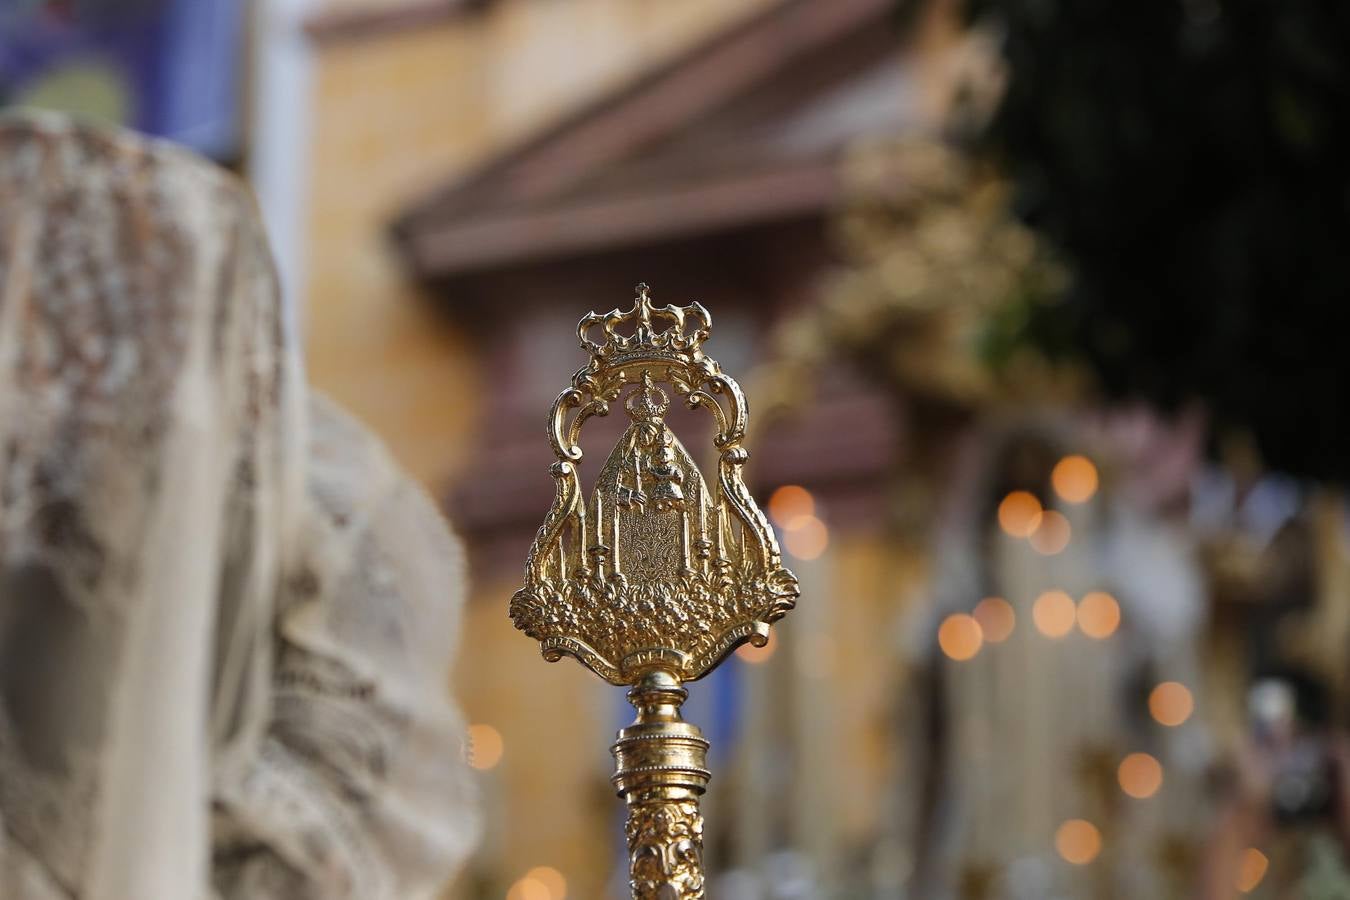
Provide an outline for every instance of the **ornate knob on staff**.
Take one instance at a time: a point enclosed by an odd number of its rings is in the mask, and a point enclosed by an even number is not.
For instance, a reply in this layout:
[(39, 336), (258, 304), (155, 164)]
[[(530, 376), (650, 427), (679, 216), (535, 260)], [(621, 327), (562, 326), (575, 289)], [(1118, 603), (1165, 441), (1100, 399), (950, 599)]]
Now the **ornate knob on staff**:
[[(770, 625), (794, 606), (799, 592), (796, 578), (783, 566), (775, 535), (742, 480), (747, 407), (741, 388), (701, 349), (711, 330), (711, 317), (703, 305), (653, 307), (646, 285), (639, 285), (632, 309), (584, 316), (578, 327), (579, 342), (591, 358), (553, 404), (548, 431), (558, 461), (551, 467), (557, 494), (528, 554), (524, 585), (512, 598), (509, 614), (517, 627), (539, 642), (549, 662), (569, 654), (609, 683), (625, 686), (638, 715), (611, 747), (617, 764), (613, 782), (630, 809), (627, 830), (633, 898), (669, 900), (704, 898), (700, 798), (711, 776), (706, 767), (707, 739), (679, 713), (687, 693), (682, 684), (703, 677), (741, 643), (766, 644)], [(712, 488), (664, 419), (673, 395), (713, 415), (719, 469)], [(591, 498), (583, 498), (579, 474), (581, 428), (591, 416), (607, 416), (619, 399), (631, 423), (599, 471)]]

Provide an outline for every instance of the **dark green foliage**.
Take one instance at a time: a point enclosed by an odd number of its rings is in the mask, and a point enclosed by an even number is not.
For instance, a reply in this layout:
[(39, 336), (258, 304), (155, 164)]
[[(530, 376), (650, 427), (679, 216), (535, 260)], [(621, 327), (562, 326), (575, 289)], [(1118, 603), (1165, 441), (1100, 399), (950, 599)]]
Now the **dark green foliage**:
[(1011, 82), (986, 139), (1014, 181), (1017, 212), (1054, 244), (1073, 274), (1064, 302), (1035, 312), (1054, 321), (1028, 323), (1028, 333), (1053, 355), (1082, 355), (1111, 395), (1143, 397), (1167, 407), (1198, 398), (1210, 408), (1220, 428), (1249, 428), (1269, 465), (1302, 475), (1340, 480), (1350, 474), (1350, 215), (1350, 3), (1345, 0), (975, 0), (974, 13), (1003, 24)]

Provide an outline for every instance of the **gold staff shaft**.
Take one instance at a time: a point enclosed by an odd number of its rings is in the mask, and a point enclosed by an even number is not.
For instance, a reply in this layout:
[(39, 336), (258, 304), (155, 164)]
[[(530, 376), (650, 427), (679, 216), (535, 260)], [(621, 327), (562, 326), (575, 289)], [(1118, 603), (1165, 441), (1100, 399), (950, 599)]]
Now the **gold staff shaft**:
[(703, 821), (699, 802), (711, 776), (705, 764), (709, 744), (697, 727), (682, 720), (680, 707), (688, 693), (669, 672), (653, 671), (629, 691), (629, 699), (637, 711), (636, 722), (620, 731), (612, 750), (616, 762), (615, 787), (628, 806), (626, 833), (630, 864), (630, 883), (634, 900), (701, 900), (705, 897), (702, 858)]

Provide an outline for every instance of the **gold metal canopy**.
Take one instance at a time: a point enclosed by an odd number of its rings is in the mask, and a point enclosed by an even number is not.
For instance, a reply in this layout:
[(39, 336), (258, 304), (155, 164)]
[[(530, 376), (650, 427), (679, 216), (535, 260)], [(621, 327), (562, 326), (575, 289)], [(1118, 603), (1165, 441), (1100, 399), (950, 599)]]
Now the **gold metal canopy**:
[[(647, 286), (639, 284), (633, 308), (583, 316), (577, 334), (590, 359), (553, 404), (548, 431), (558, 461), (551, 468), (557, 494), (528, 554), (524, 584), (510, 602), (513, 624), (537, 641), (550, 662), (569, 654), (611, 684), (627, 686), (638, 715), (612, 748), (617, 766), (614, 784), (629, 805), (628, 837), (633, 898), (675, 900), (704, 897), (699, 799), (711, 775), (705, 767), (708, 744), (697, 727), (682, 721), (683, 683), (703, 677), (741, 643), (766, 644), (770, 625), (794, 606), (799, 592), (796, 577), (783, 566), (775, 535), (742, 480), (747, 404), (738, 384), (701, 350), (711, 331), (711, 317), (703, 305), (653, 307)], [(717, 477), (711, 488), (691, 456), (664, 421), (673, 393), (693, 409), (708, 409), (716, 423)], [(601, 468), (590, 499), (582, 496), (578, 467), (583, 455), (578, 443), (584, 423), (592, 416), (607, 416), (618, 400), (631, 422)]]

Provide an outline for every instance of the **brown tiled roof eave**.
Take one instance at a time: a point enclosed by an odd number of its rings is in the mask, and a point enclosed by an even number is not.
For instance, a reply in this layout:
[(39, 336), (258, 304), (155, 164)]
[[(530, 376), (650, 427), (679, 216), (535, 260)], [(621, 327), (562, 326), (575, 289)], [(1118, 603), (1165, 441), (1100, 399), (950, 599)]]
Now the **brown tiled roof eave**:
[(515, 264), (580, 256), (598, 250), (611, 250), (825, 214), (835, 203), (840, 193), (839, 168), (834, 158), (820, 158), (731, 173), (710, 174), (700, 179), (650, 185), (643, 190), (605, 196), (581, 195), (550, 205), (493, 211), (461, 219), (450, 219), (402, 231), (399, 237), (416, 276), (431, 279), (489, 271)]
[(762, 90), (809, 55), (834, 47), (854, 48), (859, 37), (879, 45), (887, 41), (877, 37), (878, 28), (894, 9), (894, 0), (782, 0), (643, 73), (615, 91), (605, 94), (512, 148), (493, 156), (432, 194), (411, 204), (392, 225), (396, 236), (407, 237), (447, 219), (473, 218), (485, 207), (549, 201), (582, 178), (686, 127), (708, 112), (751, 90)]

